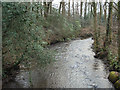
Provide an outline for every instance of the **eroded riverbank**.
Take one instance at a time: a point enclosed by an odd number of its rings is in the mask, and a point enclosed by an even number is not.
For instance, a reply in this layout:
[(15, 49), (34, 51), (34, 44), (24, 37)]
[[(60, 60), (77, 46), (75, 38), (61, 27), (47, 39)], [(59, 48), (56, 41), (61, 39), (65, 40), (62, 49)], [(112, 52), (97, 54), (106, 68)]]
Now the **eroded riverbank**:
[[(53, 62), (44, 68), (41, 69), (37, 68), (33, 68), (31, 72), (31, 76), (32, 82), (34, 88), (113, 88), (111, 83), (107, 79), (109, 71), (108, 71), (102, 61), (98, 59), (94, 58), (95, 53), (91, 49), (93, 41), (91, 38), (87, 38), (89, 39), (79, 40), (81, 39), (70, 41), (71, 42), (59, 43), (51, 46), (50, 49), (56, 50), (58, 52), (56, 55), (56, 60), (57, 61)], [(15, 79), (7, 83), (4, 87), (12, 87), (17, 88), (15, 87), (24, 88), (30, 87), (30, 83), (29, 72), (28, 72), (24, 70), (20, 70), (20, 72), (16, 77)]]

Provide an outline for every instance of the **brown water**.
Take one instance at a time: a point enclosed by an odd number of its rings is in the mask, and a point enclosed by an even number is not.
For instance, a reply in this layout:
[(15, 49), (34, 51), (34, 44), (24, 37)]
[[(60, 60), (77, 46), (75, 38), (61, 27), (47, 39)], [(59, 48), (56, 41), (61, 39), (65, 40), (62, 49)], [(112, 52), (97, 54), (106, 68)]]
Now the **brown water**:
[[(111, 83), (109, 82), (107, 78), (109, 73), (102, 61), (98, 59), (94, 58), (94, 54), (95, 55), (91, 48), (93, 42), (94, 41), (90, 38), (83, 40), (77, 39), (79, 40), (74, 40), (69, 42), (61, 43), (56, 44), (51, 46), (50, 49), (56, 50), (58, 52), (56, 55), (56, 61), (51, 63), (44, 68), (41, 69), (37, 68), (33, 68), (33, 70), (31, 72), (32, 83), (34, 88), (113, 88)], [(29, 78), (29, 74), (27, 71), (23, 70), (22, 69), (18, 75), (17, 75), (15, 79), (9, 82), (3, 87), (12, 87), (16, 88), (17, 87), (26, 88), (30, 87)]]

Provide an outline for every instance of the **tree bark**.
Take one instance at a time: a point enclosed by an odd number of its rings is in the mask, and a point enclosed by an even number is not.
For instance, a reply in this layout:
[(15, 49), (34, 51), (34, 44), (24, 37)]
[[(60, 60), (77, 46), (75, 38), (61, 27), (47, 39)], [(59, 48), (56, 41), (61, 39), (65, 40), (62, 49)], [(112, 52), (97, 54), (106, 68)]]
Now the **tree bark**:
[(118, 61), (120, 65), (120, 0), (118, 3)]

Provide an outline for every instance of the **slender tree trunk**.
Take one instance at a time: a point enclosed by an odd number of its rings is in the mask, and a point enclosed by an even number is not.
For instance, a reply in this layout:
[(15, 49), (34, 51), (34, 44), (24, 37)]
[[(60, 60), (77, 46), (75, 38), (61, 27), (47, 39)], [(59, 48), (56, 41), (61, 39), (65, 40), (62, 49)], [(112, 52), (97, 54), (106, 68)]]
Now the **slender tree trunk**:
[(48, 15), (50, 8), (50, 2), (47, 2), (47, 6), (46, 4), (47, 8), (47, 15)]
[(118, 3), (118, 61), (120, 65), (120, 0)]
[(78, 2), (77, 0), (76, 9), (76, 14), (79, 15), (79, 11), (78, 8), (79, 4), (78, 6)]
[(92, 2), (91, 5), (91, 12), (90, 16), (92, 19), (92, 11), (93, 13)]
[(68, 5), (68, 17), (70, 17), (70, 0), (69, 0)]
[(47, 15), (47, 4), (44, 0), (44, 16), (46, 19)]
[(73, 18), (74, 16), (74, 0), (73, 1), (72, 5), (73, 11)]
[[(101, 21), (102, 13), (102, 5), (100, 1), (99, 3), (100, 9), (99, 22), (99, 26), (101, 25)], [(98, 29), (98, 40), (100, 36), (100, 27)]]
[(84, 15), (84, 19), (86, 19), (86, 15), (87, 9), (87, 2), (85, 2), (85, 6)]
[(80, 17), (82, 17), (82, 12), (83, 2), (81, 2), (80, 14)]
[(59, 14), (60, 14), (62, 5), (62, 2), (60, 2), (59, 10)]
[(107, 4), (106, 6), (107, 1), (108, 0), (106, 0), (104, 8), (104, 13), (105, 25), (106, 27), (107, 22), (106, 15), (107, 17), (106, 13), (107, 15)]
[(98, 48), (98, 43), (97, 30), (97, 17), (96, 8), (96, 4), (97, 3), (93, 2), (93, 6), (94, 14), (94, 45), (96, 52)]
[(62, 15), (65, 15), (65, 4), (64, 0), (62, 2)]
[(50, 14), (52, 14), (52, 0), (50, 3), (50, 8), (49, 6), (50, 10)]
[(106, 33), (106, 38), (104, 44), (105, 50), (107, 50), (108, 49), (111, 42), (111, 24), (112, 12), (112, 8), (113, 4), (114, 3), (110, 2), (109, 7), (109, 11), (107, 24)]
[(100, 6), (100, 15), (99, 20), (100, 18), (100, 23), (101, 25), (101, 21), (102, 13), (102, 6), (101, 2), (99, 2)]
[[(42, 8), (40, 8), (41, 17), (42, 15), (43, 17), (43, 12)], [(40, 2), (40, 4), (42, 7), (42, 2)]]

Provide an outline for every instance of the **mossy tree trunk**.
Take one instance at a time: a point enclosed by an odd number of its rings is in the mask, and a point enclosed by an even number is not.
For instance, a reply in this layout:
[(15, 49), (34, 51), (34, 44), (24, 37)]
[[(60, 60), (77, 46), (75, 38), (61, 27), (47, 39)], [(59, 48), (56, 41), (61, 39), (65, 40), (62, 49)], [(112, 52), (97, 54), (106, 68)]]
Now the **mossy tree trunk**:
[(120, 65), (120, 0), (118, 3), (118, 61)]
[(109, 5), (109, 12), (108, 17), (107, 24), (106, 28), (107, 26), (106, 31), (106, 35), (104, 43), (104, 50), (107, 51), (108, 51), (107, 48), (108, 50), (110, 43), (111, 45), (111, 24), (112, 12), (113, 2), (110, 2)]

